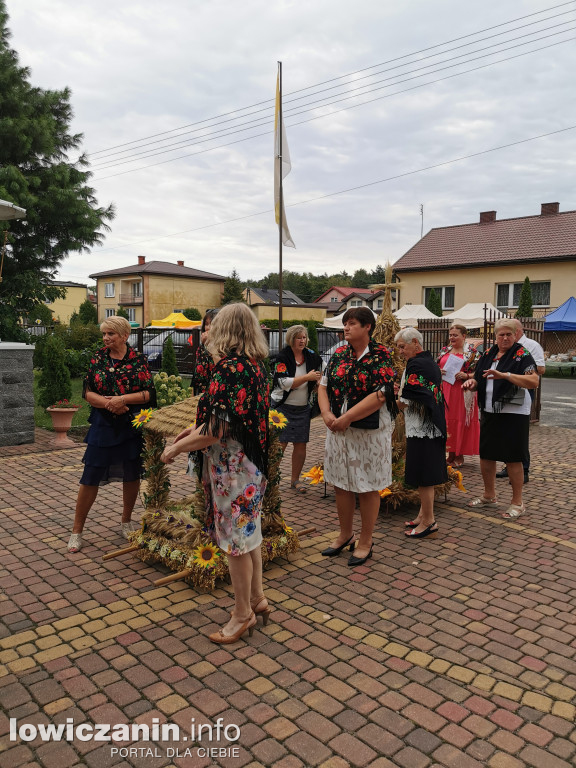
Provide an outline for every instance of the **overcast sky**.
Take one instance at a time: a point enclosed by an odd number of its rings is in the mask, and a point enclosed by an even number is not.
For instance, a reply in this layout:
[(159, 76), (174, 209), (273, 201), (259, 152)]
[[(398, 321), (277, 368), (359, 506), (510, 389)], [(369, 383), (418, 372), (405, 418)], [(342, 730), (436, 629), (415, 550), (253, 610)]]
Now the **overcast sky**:
[[(31, 68), (31, 84), (45, 88), (72, 88), (73, 130), (84, 134), (84, 149), (90, 156), (98, 202), (116, 205), (117, 216), (102, 248), (67, 258), (58, 278), (86, 283), (91, 272), (134, 264), (140, 255), (226, 275), (235, 267), (244, 280), (278, 270), (278, 235), (273, 216), (273, 104), (278, 59), (283, 62), (284, 110), (293, 169), (284, 186), (288, 224), (297, 248), (284, 250), (284, 269), (319, 273), (368, 268), (397, 259), (420, 238), (420, 205), (424, 204), (424, 233), (433, 227), (475, 222), (481, 210), (497, 210), (499, 218), (538, 214), (542, 202), (559, 201), (561, 211), (576, 209), (576, 129), (432, 169), (413, 172), (472, 154), (575, 126), (576, 4), (539, 0), (502, 0), (488, 3), (457, 0), (408, 0), (398, 3), (363, 0), (242, 0), (98, 0), (7, 0), (12, 47), (19, 53), (21, 64)], [(344, 98), (355, 87), (356, 98)]]

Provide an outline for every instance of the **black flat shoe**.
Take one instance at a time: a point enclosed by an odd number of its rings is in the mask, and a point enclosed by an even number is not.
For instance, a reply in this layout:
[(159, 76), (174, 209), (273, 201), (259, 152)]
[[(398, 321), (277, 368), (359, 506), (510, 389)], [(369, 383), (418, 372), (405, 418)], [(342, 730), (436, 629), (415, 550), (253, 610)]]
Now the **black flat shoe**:
[(322, 551), (320, 555), (327, 557), (333, 557), (339, 555), (349, 544), (349, 551), (351, 552), (355, 549), (354, 535), (352, 535), (351, 538), (339, 547), (329, 547)]
[(416, 534), (413, 529), (409, 531), (405, 531), (405, 536), (416, 539), (417, 538), (431, 537), (435, 537), (439, 530), (435, 521), (432, 524), (422, 531)]
[(373, 553), (373, 545), (371, 545), (369, 553), (363, 558), (359, 558), (353, 555), (349, 558), (348, 563), (348, 567), (354, 567), (359, 566), (365, 564), (368, 559), (372, 557)]

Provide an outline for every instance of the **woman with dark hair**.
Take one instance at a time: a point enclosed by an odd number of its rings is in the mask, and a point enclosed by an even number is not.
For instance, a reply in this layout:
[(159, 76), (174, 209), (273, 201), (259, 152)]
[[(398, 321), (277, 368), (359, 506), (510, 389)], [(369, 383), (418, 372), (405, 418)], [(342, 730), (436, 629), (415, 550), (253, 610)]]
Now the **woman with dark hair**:
[(288, 327), (286, 334), (286, 345), (278, 354), (274, 371), (273, 388), (271, 399), (272, 406), (287, 417), (289, 424), (278, 434), (283, 453), (289, 442), (293, 442), (293, 449), (291, 467), (291, 487), (301, 493), (306, 493), (306, 488), (299, 480), (306, 457), (306, 445), (309, 440), (311, 413), (310, 396), (319, 382), (323, 365), (320, 356), (312, 350), (307, 348), (308, 338), (307, 330), (302, 324)]
[(92, 356), (83, 386), (83, 396), (91, 406), (89, 421), (91, 426), (85, 439), (87, 447), (83, 460), (84, 470), (81, 478), (72, 533), (68, 543), (68, 552), (75, 553), (81, 549), (84, 524), (98, 493), (99, 487), (113, 480), (123, 481), (123, 508), (120, 534), (126, 539), (133, 528), (131, 517), (138, 495), (142, 470), (142, 433), (132, 425), (132, 419), (143, 407), (156, 405), (156, 395), (152, 378), (145, 357), (130, 347), (128, 340), (131, 330), (129, 322), (121, 317), (113, 316), (106, 319), (101, 325), (104, 346)]
[(170, 465), (179, 453), (196, 451), (196, 467), (203, 485), (206, 501), (207, 530), (216, 544), (227, 556), (235, 602), (230, 621), (208, 638), (216, 644), (229, 644), (237, 641), (248, 631), (251, 636), (257, 615), (262, 615), (265, 625), (271, 612), (263, 591), (261, 545), (261, 507), (267, 484), (269, 391), (266, 373), (261, 361), (268, 355), (268, 346), (255, 316), (246, 304), (235, 303), (224, 306), (213, 321), (208, 347), (215, 360), (210, 383), (199, 402), (195, 429), (186, 430), (163, 452), (162, 461)]
[(516, 320), (502, 317), (495, 324), (496, 344), (482, 356), (477, 366), (474, 377), (463, 384), (463, 388), (478, 393), (478, 404), (481, 412), (480, 433), (480, 462), (484, 488), (484, 494), (467, 505), (474, 508), (498, 508), (495, 491), (496, 461), (506, 462), (512, 490), (512, 502), (502, 516), (506, 519), (516, 519), (525, 512), (522, 496), (524, 472), (522, 462), (529, 457), (529, 430), (531, 399), (528, 390), (538, 388), (539, 379), (535, 362), (528, 350), (515, 341), (517, 330)]
[(357, 493), (360, 507), (361, 531), (355, 555), (350, 556), (348, 565), (352, 567), (364, 564), (373, 554), (373, 533), (380, 506), (379, 491), (385, 489), (392, 481), (392, 450), (391, 443), (393, 420), (397, 412), (393, 387), (394, 372), (389, 351), (383, 346), (372, 341), (371, 336), (375, 326), (375, 318), (371, 310), (365, 307), (348, 309), (343, 318), (344, 336), (347, 345), (339, 347), (332, 356), (320, 384), (318, 398), (321, 413), (327, 428), (324, 468), (324, 479), (335, 487), (337, 512), (340, 526), (339, 536), (321, 555), (328, 557), (336, 556), (347, 546), (351, 552), (355, 549), (354, 518)]
[(207, 310), (202, 321), (201, 328), (200, 343), (196, 351), (192, 384), (195, 394), (200, 394), (205, 391), (210, 381), (212, 370), (214, 366), (214, 361), (207, 348), (211, 324), (214, 318), (218, 314), (219, 308)]
[[(442, 388), (446, 409), (448, 463), (454, 467), (461, 467), (464, 463), (464, 456), (477, 456), (479, 452), (479, 429), (478, 408), (475, 393), (462, 389), (463, 383), (473, 376), (480, 354), (473, 345), (466, 342), (467, 328), (456, 323), (449, 328), (449, 345), (441, 350), (437, 361), (443, 376)], [(451, 355), (462, 361), (461, 369), (455, 374), (454, 382), (445, 380), (445, 367)]]

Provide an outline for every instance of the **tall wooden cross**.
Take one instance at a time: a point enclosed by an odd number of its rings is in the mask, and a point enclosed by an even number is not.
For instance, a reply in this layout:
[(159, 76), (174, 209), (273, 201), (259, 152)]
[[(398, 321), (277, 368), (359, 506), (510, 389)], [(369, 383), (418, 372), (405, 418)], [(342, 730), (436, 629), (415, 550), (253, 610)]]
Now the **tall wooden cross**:
[(398, 290), (405, 286), (400, 282), (392, 282), (392, 265), (388, 262), (386, 265), (385, 280), (385, 284), (376, 284), (368, 286), (372, 289), (385, 291), (383, 302), (382, 314), (392, 314), (392, 301), (391, 290)]

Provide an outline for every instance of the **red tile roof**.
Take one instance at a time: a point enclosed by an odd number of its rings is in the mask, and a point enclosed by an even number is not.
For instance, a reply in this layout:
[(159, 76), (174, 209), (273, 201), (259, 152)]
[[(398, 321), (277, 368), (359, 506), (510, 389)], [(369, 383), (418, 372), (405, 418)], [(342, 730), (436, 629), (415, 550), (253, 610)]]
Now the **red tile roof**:
[(488, 222), (436, 228), (429, 232), (394, 264), (394, 271), (399, 273), (417, 271), (520, 263), (532, 263), (576, 258), (576, 210), (560, 213), (521, 217)]
[(364, 289), (352, 287), (344, 287), (332, 286), (322, 294), (315, 301), (315, 303), (321, 302), (322, 298), (327, 295), (331, 291), (336, 291), (340, 293), (342, 297), (348, 297), (352, 293), (357, 293), (363, 296), (367, 296), (374, 292), (373, 290), (369, 289)]

